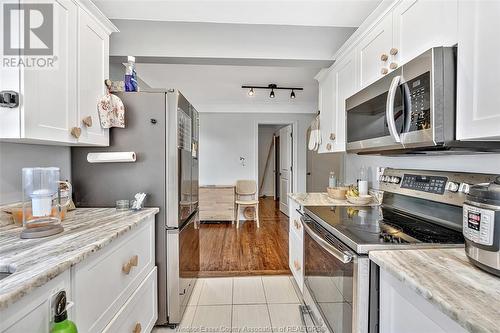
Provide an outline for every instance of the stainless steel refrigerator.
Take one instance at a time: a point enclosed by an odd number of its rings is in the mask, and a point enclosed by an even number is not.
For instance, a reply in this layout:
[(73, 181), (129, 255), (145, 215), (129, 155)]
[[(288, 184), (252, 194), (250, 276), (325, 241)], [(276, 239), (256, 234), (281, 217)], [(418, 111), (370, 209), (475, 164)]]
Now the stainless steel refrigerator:
[[(156, 218), (156, 264), (158, 268), (158, 325), (174, 325), (179, 323), (185, 310), (199, 271), (198, 164), (199, 124), (198, 112), (178, 90), (161, 91), (153, 90), (134, 93), (118, 93), (125, 106), (125, 128), (111, 128), (110, 133), (110, 147), (73, 147), (71, 152), (74, 199), (77, 207), (114, 207), (117, 199), (132, 199), (136, 192), (147, 192), (146, 206), (159, 207), (160, 211)], [(88, 163), (87, 154), (91, 152), (112, 152), (114, 151), (134, 151), (138, 159), (134, 163)]]

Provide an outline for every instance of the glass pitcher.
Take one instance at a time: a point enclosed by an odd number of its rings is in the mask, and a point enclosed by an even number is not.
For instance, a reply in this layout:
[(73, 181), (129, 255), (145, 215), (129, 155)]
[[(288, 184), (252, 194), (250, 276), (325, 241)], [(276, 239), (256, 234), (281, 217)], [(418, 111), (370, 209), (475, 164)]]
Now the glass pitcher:
[[(33, 168), (22, 168), (23, 195), (23, 225), (24, 229), (21, 234), (21, 238), (35, 238), (49, 236), (63, 231), (61, 221), (64, 214), (71, 201), (71, 194), (72, 188), (70, 183), (65, 181), (60, 181), (60, 169), (56, 167), (37, 167)], [(62, 203), (61, 197), (60, 184), (64, 184), (67, 188), (69, 194), (66, 202)]]

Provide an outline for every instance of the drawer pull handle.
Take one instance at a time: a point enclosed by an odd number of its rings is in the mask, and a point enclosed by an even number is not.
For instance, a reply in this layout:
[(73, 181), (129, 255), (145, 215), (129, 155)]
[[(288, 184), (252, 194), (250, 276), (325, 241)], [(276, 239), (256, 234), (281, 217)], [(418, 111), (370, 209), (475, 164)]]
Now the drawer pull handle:
[(294, 266), (296, 271), (300, 271), (301, 268), (299, 262), (296, 260), (294, 260)]
[(136, 323), (133, 330), (133, 333), (141, 333), (142, 329), (142, 327), (140, 323)]
[(300, 226), (301, 228), (299, 221), (298, 223), (297, 219), (294, 219), (294, 224), (296, 229), (299, 230), (300, 230)]
[(128, 262), (123, 265), (122, 268), (123, 273), (127, 274), (128, 275), (133, 267), (137, 266), (138, 264), (138, 257), (139, 256), (135, 255), (131, 257)]

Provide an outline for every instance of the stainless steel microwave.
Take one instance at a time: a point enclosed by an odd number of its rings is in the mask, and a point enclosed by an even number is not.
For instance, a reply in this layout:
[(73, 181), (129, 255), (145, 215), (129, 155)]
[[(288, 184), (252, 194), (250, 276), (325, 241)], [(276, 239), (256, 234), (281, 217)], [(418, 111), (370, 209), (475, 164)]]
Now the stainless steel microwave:
[(395, 152), (408, 150), (441, 149), (454, 146), (455, 140), (456, 78), (456, 47), (436, 47), (429, 50), (360, 91), (346, 100), (346, 117), (347, 151), (359, 153), (388, 152)]

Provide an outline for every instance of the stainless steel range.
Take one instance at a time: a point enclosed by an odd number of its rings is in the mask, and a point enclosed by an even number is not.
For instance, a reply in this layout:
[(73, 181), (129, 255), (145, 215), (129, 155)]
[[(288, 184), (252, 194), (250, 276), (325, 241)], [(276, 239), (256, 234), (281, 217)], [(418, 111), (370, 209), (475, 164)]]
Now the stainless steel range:
[(445, 247), (464, 247), (464, 239), (462, 232), (462, 206), (471, 185), (493, 181), (495, 175), (413, 170), (386, 169), (380, 179), (380, 189), (384, 191), (382, 205), (378, 207), (333, 207), (315, 206), (305, 207), (302, 222), (305, 231), (304, 244), (304, 300), (306, 305), (302, 308), (305, 320), (320, 329), (332, 332), (378, 332), (378, 270), (376, 265), (371, 265), (367, 255), (369, 251), (379, 250)]

